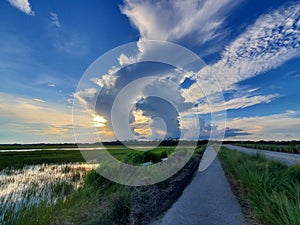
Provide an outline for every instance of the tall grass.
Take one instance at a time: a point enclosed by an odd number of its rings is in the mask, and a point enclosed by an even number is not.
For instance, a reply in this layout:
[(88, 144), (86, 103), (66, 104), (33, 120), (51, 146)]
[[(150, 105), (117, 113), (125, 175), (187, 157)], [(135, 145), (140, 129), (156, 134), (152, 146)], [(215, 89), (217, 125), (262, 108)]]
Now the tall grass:
[(32, 208), (37, 207), (41, 204), (49, 205), (54, 204), (60, 199), (64, 199), (74, 191), (78, 190), (83, 185), (85, 176), (93, 167), (92, 165), (84, 164), (69, 164), (53, 165), (41, 164), (43, 165), (27, 166), (22, 169), (8, 169), (0, 171), (0, 224), (14, 224), (21, 218), (24, 213)]
[(279, 152), (292, 153), (296, 154), (300, 154), (300, 146), (298, 145), (288, 145), (270, 144), (252, 143), (239, 143), (236, 145), (239, 145), (245, 147), (253, 148), (262, 150), (266, 150)]
[[(45, 165), (26, 166), (18, 169), (12, 169), (2, 170), (3, 177), (0, 176), (1, 190), (0, 194), (6, 192), (6, 197), (0, 200), (0, 215), (3, 215), (0, 223), (5, 225), (12, 224), (30, 225), (57, 224), (91, 224), (111, 225), (142, 224), (158, 213), (167, 200), (172, 201), (168, 198), (163, 201), (161, 200), (167, 196), (173, 196), (178, 191), (178, 187), (182, 188), (186, 185), (187, 181), (182, 185), (178, 185), (178, 179), (184, 180), (185, 174), (192, 173), (190, 168), (193, 164), (195, 169), (202, 153), (202, 149), (198, 148), (194, 154), (192, 163), (188, 164), (186, 168), (174, 176), (174, 183), (170, 184), (171, 179), (155, 185), (143, 187), (131, 187), (118, 184), (108, 180), (97, 173), (95, 170), (85, 169), (82, 173), (77, 170), (81, 164)], [(124, 160), (139, 164), (149, 160), (155, 162), (163, 158), (167, 157), (174, 152), (174, 148), (158, 148), (149, 152), (138, 152), (118, 151)], [(149, 194), (147, 198), (139, 193), (144, 191)], [(138, 217), (137, 215), (147, 215), (147, 219)], [(19, 207), (15, 207), (20, 199), (22, 203)], [(149, 205), (155, 205), (157, 209), (153, 208), (149, 209)], [(3, 211), (7, 204), (12, 204), (8, 208)], [(133, 222), (138, 219), (139, 223)]]
[(256, 155), (250, 156), (243, 153), (233, 151), (223, 148), (220, 152), (219, 157), (223, 164), (233, 176), (241, 185), (244, 195), (248, 200), (253, 209), (255, 216), (259, 219), (262, 224), (283, 225), (300, 225), (300, 166), (287, 166), (278, 162), (267, 160), (260, 155)]

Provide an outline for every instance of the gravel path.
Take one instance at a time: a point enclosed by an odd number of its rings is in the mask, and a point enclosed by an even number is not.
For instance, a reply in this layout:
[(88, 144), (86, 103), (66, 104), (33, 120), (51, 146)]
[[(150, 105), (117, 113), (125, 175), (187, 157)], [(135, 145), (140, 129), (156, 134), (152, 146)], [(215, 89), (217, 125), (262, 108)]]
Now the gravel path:
[(244, 217), (241, 211), (240, 205), (231, 190), (228, 182), (225, 176), (219, 160), (216, 158), (208, 168), (202, 171), (201, 170), (201, 164), (207, 162), (207, 157), (211, 157), (214, 153), (214, 149), (210, 147), (206, 150), (209, 154), (205, 154), (200, 164), (200, 172), (197, 173), (190, 184), (186, 188), (180, 197), (166, 213), (161, 220), (153, 224), (158, 225), (245, 225)]
[(278, 152), (263, 150), (254, 149), (250, 148), (240, 147), (242, 146), (229, 145), (225, 144), (227, 145), (223, 145), (223, 146), (232, 150), (235, 150), (249, 154), (254, 154), (258, 153), (265, 156), (266, 158), (274, 160), (280, 161), (288, 165), (291, 165), (300, 164), (300, 154), (295, 154)]

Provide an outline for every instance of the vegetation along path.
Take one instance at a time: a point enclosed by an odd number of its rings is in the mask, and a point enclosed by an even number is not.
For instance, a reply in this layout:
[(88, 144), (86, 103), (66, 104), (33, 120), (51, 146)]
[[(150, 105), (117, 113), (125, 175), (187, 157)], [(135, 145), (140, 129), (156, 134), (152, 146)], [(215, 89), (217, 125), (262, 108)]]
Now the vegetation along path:
[(289, 153), (277, 152), (269, 151), (265, 150), (261, 150), (249, 148), (242, 147), (240, 146), (225, 144), (223, 146), (232, 150), (234, 150), (246, 153), (251, 155), (252, 154), (260, 154), (264, 156), (269, 159), (280, 161), (288, 165), (293, 165), (300, 164), (300, 155), (298, 154)]
[[(186, 188), (180, 197), (159, 221), (154, 224), (157, 225), (221, 225), (225, 224), (236, 225), (241, 225), (245, 224), (243, 215), (239, 203), (232, 192), (224, 174), (222, 167), (217, 157), (206, 170), (197, 173), (191, 183)], [(209, 146), (206, 151), (214, 152), (213, 147)], [(205, 153), (199, 166), (201, 167), (201, 163), (205, 162), (205, 155), (210, 155)]]

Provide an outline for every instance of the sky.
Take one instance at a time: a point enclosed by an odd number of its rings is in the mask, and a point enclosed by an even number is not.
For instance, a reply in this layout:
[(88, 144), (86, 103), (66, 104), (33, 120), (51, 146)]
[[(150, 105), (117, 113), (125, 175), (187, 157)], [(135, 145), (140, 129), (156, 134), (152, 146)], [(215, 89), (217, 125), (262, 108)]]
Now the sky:
[[(162, 139), (166, 138), (207, 139), (212, 131), (228, 140), (299, 140), (300, 134), (300, 1), (224, 0), (207, 1), (201, 0), (163, 0), (159, 1), (143, 0), (103, 1), (69, 1), (5, 0), (0, 3), (0, 143), (62, 143), (78, 141), (98, 141), (90, 137), (96, 134), (98, 140), (133, 139)], [(178, 68), (159, 62), (142, 62), (144, 58), (172, 56), (169, 52), (165, 52), (163, 48), (178, 46), (194, 53), (200, 59), (197, 69), (193, 68)], [(116, 50), (117, 54), (113, 65), (107, 64), (96, 72), (90, 67), (97, 58), (114, 48), (132, 42), (131, 49)], [(74, 138), (73, 127), (80, 129), (80, 137)], [(72, 119), (73, 103), (76, 107), (76, 119)], [(173, 51), (173, 58), (179, 53)], [(189, 59), (182, 57), (179, 62)]]

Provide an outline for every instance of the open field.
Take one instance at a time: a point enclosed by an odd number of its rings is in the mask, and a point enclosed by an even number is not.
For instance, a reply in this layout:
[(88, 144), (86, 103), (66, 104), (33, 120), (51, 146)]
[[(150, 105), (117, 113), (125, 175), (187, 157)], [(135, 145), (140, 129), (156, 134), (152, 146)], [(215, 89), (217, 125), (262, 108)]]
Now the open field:
[(226, 149), (223, 147), (219, 154), (219, 157), (222, 163), (225, 168), (233, 178), (234, 182), (238, 185), (239, 190), (238, 191), (243, 199), (250, 204), (251, 210), (249, 217), (253, 217), (259, 220), (261, 224), (286, 225), (300, 225), (300, 166), (288, 166), (281, 163), (265, 159), (265, 158), (259, 155), (250, 156), (246, 154)]
[[(85, 162), (85, 161), (79, 150), (40, 150), (36, 151), (32, 151), (16, 152), (12, 151), (8, 152), (0, 152), (0, 170), (7, 168), (21, 168), (26, 165), (49, 164), (56, 164), (78, 162)], [(121, 146), (110, 146), (108, 149), (111, 154), (117, 159), (122, 161), (129, 153), (141, 155), (142, 153), (138, 151), (129, 149)], [(175, 149), (172, 147), (159, 147), (152, 150), (148, 152), (155, 153), (160, 153), (161, 151), (165, 151), (170, 153)], [(95, 150), (84, 150), (89, 151), (93, 152)]]

